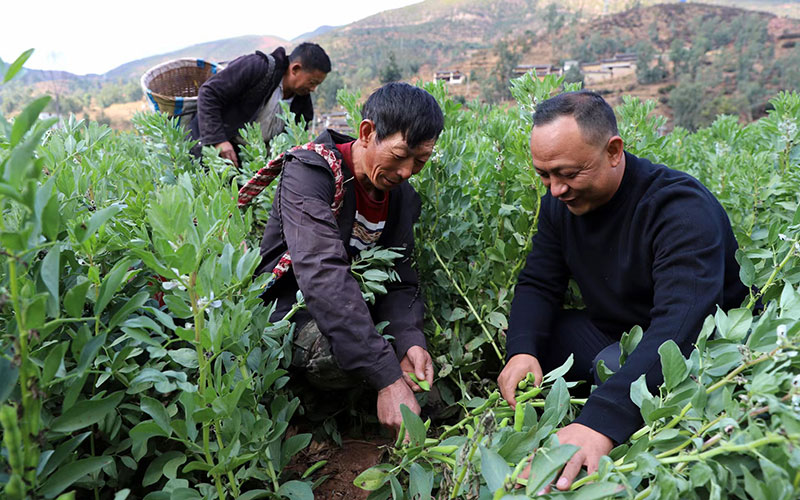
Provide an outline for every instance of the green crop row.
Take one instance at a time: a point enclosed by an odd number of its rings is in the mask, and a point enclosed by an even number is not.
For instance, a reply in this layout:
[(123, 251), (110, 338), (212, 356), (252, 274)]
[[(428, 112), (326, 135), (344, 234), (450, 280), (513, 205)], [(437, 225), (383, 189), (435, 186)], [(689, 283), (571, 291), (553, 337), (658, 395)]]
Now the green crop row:
[[(60, 126), (37, 118), (48, 99), (34, 101), (10, 123), (0, 118), (0, 423), (3, 429), (0, 480), (6, 498), (313, 498), (315, 464), (304, 471), (286, 467), (312, 437), (307, 434), (286, 435), (290, 420), (301, 403), (287, 388), (292, 329), (288, 321), (269, 322), (271, 307), (259, 298), (264, 279), (253, 276), (270, 196), (243, 212), (235, 206), (238, 184), (272, 156), (310, 137), (290, 120), (286, 131), (266, 148), (256, 127), (244, 131), (243, 174), (206, 151), (203, 168), (191, 156), (182, 130), (161, 114), (137, 115), (133, 133), (115, 133), (103, 125), (71, 119)], [(690, 172), (716, 193), (730, 215), (739, 240), (743, 282), (758, 289), (766, 311), (754, 316), (755, 294), (741, 309), (709, 318), (695, 352), (686, 360), (664, 345), (666, 383), (658, 395), (634, 386), (647, 427), (614, 451), (596, 476), (582, 479), (572, 497), (656, 498), (794, 498), (800, 490), (798, 343), (800, 316), (797, 195), (800, 190), (800, 95), (780, 94), (769, 117), (744, 127), (728, 116), (693, 134), (680, 130), (661, 136), (662, 121), (647, 103), (628, 101), (618, 108), (622, 134), (630, 151)], [(544, 189), (531, 168), (527, 143), (532, 105), (562, 88), (559, 79), (525, 77), (511, 83), (519, 107), (462, 106), (447, 98), (444, 86), (428, 86), (445, 111), (446, 126), (429, 165), (413, 181), (423, 200), (416, 259), (427, 305), (426, 331), (451, 425), (433, 428), (407, 413), (410, 442), (394, 448), (391, 463), (370, 470), (358, 481), (377, 498), (496, 498), (524, 496), (526, 489), (514, 489), (520, 466), (535, 448), (554, 450), (533, 460), (541, 481), (572, 451), (553, 442), (552, 431), (580, 406), (557, 372), (550, 375), (539, 400), (529, 387), (516, 413), (500, 402), (493, 383), (504, 358), (504, 330), (517, 274), (528, 250)], [(367, 293), (380, 293), (380, 280), (367, 279), (370, 266), (386, 269), (389, 251), (354, 264)], [(357, 120), (357, 96), (341, 93), (340, 101)], [(7, 80), (20, 67), (25, 57), (5, 70)], [(580, 305), (579, 291), (573, 288), (572, 304)]]

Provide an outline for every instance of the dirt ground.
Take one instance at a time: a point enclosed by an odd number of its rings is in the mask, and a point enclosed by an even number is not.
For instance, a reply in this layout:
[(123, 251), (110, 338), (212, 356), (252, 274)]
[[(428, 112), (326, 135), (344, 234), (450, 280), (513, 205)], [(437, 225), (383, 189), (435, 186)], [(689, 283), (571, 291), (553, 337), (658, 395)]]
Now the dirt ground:
[(390, 443), (386, 438), (375, 437), (367, 440), (349, 439), (343, 439), (341, 448), (332, 442), (312, 442), (309, 447), (298, 454), (296, 462), (306, 468), (321, 460), (327, 460), (327, 464), (320, 470), (314, 473), (313, 477), (318, 478), (327, 476), (323, 483), (314, 490), (316, 500), (363, 500), (367, 498), (369, 492), (362, 490), (354, 485), (353, 481), (360, 473), (369, 468), (380, 463), (385, 451), (383, 446)]

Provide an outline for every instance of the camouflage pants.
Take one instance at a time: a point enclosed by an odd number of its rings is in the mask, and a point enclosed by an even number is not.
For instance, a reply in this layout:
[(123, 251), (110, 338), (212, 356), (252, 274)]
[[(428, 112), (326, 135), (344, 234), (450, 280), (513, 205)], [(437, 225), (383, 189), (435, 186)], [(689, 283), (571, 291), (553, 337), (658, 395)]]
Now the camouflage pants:
[(331, 390), (350, 389), (361, 385), (361, 380), (354, 376), (346, 373), (341, 369), (332, 352), (328, 339), (322, 334), (314, 321), (310, 320), (296, 329), (293, 348), (292, 367), (304, 370), (306, 378), (312, 386), (320, 389)]

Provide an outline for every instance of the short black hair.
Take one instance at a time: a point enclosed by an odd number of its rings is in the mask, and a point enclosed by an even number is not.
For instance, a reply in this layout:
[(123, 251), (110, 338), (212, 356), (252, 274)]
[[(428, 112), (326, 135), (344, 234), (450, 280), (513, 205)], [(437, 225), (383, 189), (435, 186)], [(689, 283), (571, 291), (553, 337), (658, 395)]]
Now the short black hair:
[(430, 140), (436, 140), (443, 129), (444, 123), (443, 114), (435, 98), (424, 89), (400, 82), (392, 82), (384, 85), (372, 93), (362, 107), (362, 118), (370, 120), (375, 124), (378, 142), (397, 132), (401, 132), (409, 147), (413, 149), (423, 142)]
[(322, 47), (317, 44), (308, 42), (304, 42), (293, 49), (289, 57), (290, 63), (299, 60), (303, 68), (308, 71), (321, 71), (326, 74), (331, 71), (331, 62), (328, 56)]
[(585, 90), (563, 93), (541, 102), (536, 106), (533, 119), (534, 127), (547, 124), (562, 116), (570, 116), (574, 117), (581, 131), (587, 140), (593, 144), (600, 144), (612, 137), (619, 134), (615, 115), (613, 110), (607, 102), (597, 93)]

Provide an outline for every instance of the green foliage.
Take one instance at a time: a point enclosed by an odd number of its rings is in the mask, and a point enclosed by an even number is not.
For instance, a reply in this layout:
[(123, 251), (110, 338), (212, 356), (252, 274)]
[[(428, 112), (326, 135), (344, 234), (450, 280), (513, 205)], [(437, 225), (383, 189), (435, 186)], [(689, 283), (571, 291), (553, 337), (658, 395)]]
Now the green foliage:
[(403, 76), (399, 66), (397, 64), (394, 52), (389, 52), (386, 64), (380, 71), (379, 76), (380, 82), (383, 84), (400, 80)]
[(106, 127), (71, 119), (59, 130), (36, 118), (50, 98), (42, 98), (28, 105), (11, 124), (0, 121), (0, 209), (3, 215), (0, 227), (0, 275), (3, 385), (0, 418), (4, 431), (4, 459), (11, 473), (0, 478), (9, 498), (56, 497), (68, 490), (107, 496), (123, 487), (140, 498), (227, 498), (261, 487), (265, 497), (311, 498), (309, 483), (287, 480), (285, 469), (294, 454), (309, 443), (309, 434), (284, 439), (288, 423), (300, 402), (284, 389), (291, 354), (289, 322), (270, 323), (271, 308), (260, 299), (264, 278), (252, 277), (259, 255), (252, 210), (240, 211), (236, 206), (237, 179), (229, 166), (216, 162), (201, 176), (199, 163), (191, 157), (183, 130), (161, 114), (139, 115), (134, 120), (138, 133), (115, 135)]
[(638, 82), (644, 84), (656, 83), (664, 80), (668, 75), (661, 56), (658, 56), (655, 64), (653, 64), (653, 60), (656, 54), (654, 47), (646, 42), (642, 42), (636, 45), (637, 57), (638, 55), (636, 73)]
[(510, 99), (509, 87), (510, 81), (514, 75), (514, 70), (521, 59), (521, 55), (520, 50), (509, 42), (504, 40), (499, 40), (495, 45), (494, 50), (497, 57), (497, 62), (494, 68), (481, 82), (481, 96), (486, 102), (495, 103)]

